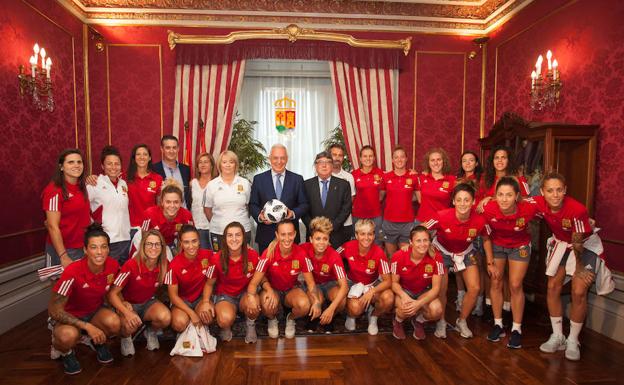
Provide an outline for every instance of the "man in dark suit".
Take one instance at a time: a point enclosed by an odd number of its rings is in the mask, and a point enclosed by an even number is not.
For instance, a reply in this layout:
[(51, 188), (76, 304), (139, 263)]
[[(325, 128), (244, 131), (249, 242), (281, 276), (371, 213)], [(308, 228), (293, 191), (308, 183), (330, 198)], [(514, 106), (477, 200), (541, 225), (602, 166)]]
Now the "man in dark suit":
[(170, 135), (164, 135), (161, 140), (161, 145), (162, 161), (153, 164), (153, 171), (159, 174), (163, 179), (172, 178), (176, 179), (183, 187), (184, 198), (185, 202), (183, 202), (184, 207), (190, 209), (191, 205), (191, 198), (189, 185), (190, 179), (190, 168), (186, 165), (178, 162), (179, 145), (177, 137)]
[(304, 222), (307, 228), (311, 219), (320, 216), (324, 216), (331, 220), (333, 226), (333, 230), (330, 236), (330, 244), (336, 249), (351, 238), (344, 226), (345, 222), (351, 213), (352, 205), (351, 190), (348, 182), (338, 177), (332, 177), (332, 155), (325, 151), (318, 154), (315, 159), (315, 167), (317, 176), (309, 179), (304, 182), (305, 189), (309, 202), (310, 209), (304, 218)]
[[(276, 226), (268, 221), (264, 215), (263, 208), (266, 202), (272, 199), (278, 199), (288, 207), (287, 219), (294, 220), (296, 230), (298, 230), (298, 220), (304, 216), (308, 209), (308, 202), (304, 190), (302, 176), (285, 169), (288, 159), (286, 147), (280, 144), (276, 144), (271, 147), (269, 158), (271, 169), (255, 176), (253, 180), (250, 195), (249, 208), (251, 215), (258, 224), (256, 232), (256, 240), (261, 254), (275, 237)], [(299, 235), (297, 231), (295, 242), (299, 243)]]

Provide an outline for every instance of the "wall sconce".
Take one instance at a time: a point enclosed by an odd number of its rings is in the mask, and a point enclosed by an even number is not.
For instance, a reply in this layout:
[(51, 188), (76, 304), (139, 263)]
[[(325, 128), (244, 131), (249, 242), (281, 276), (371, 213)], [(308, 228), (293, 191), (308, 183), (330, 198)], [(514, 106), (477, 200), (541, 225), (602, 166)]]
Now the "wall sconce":
[[(483, 49), (483, 48), (489, 40), (489, 37), (486, 36), (473, 39), (473, 43), (477, 46), (478, 46), (479, 50)], [(474, 49), (473, 51), (470, 51), (468, 55), (468, 59), (472, 60), (477, 57), (477, 53)]]
[[(45, 49), (37, 44), (33, 46), (34, 54), (29, 61), (31, 70), (30, 74), (24, 72), (25, 69), (23, 65), (19, 66), (18, 80), (19, 84), (20, 96), (29, 95), (32, 100), (33, 105), (39, 110), (52, 112), (54, 109), (54, 104), (51, 80), (51, 71), (52, 61), (50, 57), (46, 57), (46, 53)], [(39, 65), (39, 55), (41, 58), (41, 65)]]
[(95, 48), (97, 52), (103, 52), (105, 47), (104, 38), (95, 28), (89, 27), (90, 35), (91, 40), (95, 41)]
[(547, 61), (547, 69), (546, 73), (542, 74), (543, 55), (539, 55), (535, 66), (535, 70), (531, 72), (531, 81), (530, 104), (531, 109), (535, 111), (541, 111), (547, 108), (555, 109), (559, 102), (562, 85), (557, 61), (553, 56), (552, 52), (548, 50), (546, 55)]

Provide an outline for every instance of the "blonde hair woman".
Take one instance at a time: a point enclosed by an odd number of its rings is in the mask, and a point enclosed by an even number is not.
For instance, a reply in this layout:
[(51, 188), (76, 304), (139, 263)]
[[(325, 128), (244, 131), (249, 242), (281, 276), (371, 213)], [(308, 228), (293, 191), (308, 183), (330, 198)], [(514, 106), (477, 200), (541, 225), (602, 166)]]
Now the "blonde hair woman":
[(238, 156), (233, 152), (228, 150), (221, 153), (217, 160), (217, 167), (220, 175), (210, 181), (206, 187), (204, 210), (207, 218), (211, 224), (211, 240), (214, 252), (218, 251), (225, 227), (232, 222), (238, 222), (242, 224), (245, 230), (245, 242), (249, 242), (251, 235), (251, 224), (248, 207), (250, 197), (251, 183), (246, 179), (238, 175), (239, 163)]

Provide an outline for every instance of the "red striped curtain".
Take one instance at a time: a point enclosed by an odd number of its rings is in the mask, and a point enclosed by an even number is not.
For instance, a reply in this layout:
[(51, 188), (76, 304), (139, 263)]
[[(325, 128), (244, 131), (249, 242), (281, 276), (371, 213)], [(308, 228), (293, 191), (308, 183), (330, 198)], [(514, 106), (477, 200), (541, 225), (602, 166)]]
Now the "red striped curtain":
[(242, 84), (245, 64), (245, 60), (239, 60), (224, 64), (209, 64), (203, 65), (179, 64), (176, 68), (176, 80), (173, 127), (173, 135), (179, 138), (183, 153), (183, 163), (192, 166), (197, 155), (206, 151), (213, 154), (215, 158), (223, 151), (227, 149), (231, 136), (232, 122), (236, 103)]
[(383, 170), (391, 169), (391, 150), (395, 143), (393, 105), (393, 79), (394, 73), (392, 69), (384, 68), (360, 68), (341, 61), (330, 61), (330, 71), (336, 94), (339, 114), (347, 148), (352, 164), (355, 169), (359, 168), (359, 150), (365, 145), (371, 145), (375, 150), (378, 166)]

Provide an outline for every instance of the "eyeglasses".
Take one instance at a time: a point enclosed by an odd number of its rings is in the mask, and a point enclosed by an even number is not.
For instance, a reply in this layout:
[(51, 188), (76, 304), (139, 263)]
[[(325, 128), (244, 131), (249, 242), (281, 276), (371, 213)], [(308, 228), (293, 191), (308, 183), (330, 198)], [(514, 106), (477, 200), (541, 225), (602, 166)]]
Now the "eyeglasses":
[(315, 163), (318, 165), (331, 165), (334, 163), (330, 160), (317, 160)]
[(162, 243), (158, 242), (154, 243), (150, 242), (146, 242), (145, 245), (145, 247), (150, 248), (158, 248), (162, 247)]

